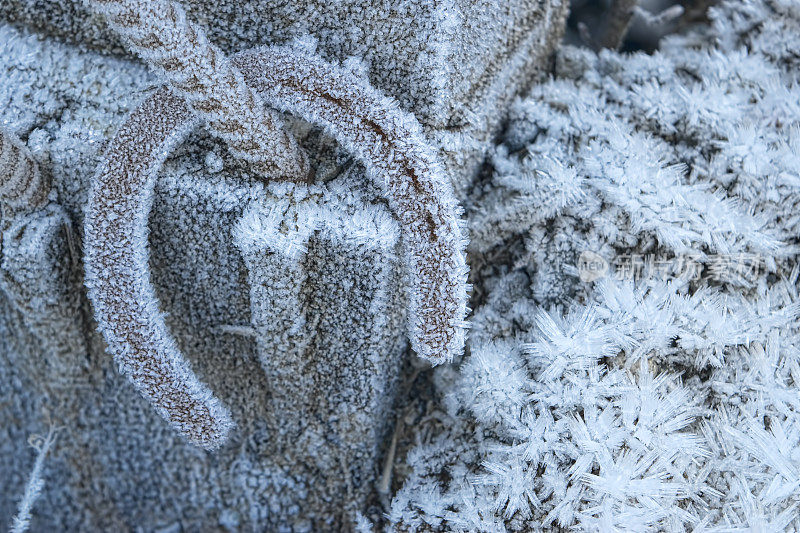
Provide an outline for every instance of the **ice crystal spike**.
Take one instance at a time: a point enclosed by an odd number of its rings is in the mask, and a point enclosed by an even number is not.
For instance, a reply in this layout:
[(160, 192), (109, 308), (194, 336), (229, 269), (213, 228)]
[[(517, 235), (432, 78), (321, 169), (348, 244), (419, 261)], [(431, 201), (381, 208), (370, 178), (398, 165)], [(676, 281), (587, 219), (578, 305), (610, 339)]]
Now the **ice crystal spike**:
[(227, 410), (197, 378), (180, 352), (167, 329), (149, 278), (147, 224), (152, 199), (156, 173), (172, 147), (196, 124), (193, 114), (183, 99), (162, 88), (147, 99), (124, 123), (110, 144), (93, 182), (85, 223), (85, 250), (86, 282), (98, 324), (120, 368), (143, 396), (182, 434), (193, 443), (207, 449), (214, 449), (222, 444), (233, 423)]
[(364, 162), (369, 176), (382, 186), (401, 227), (409, 289), (409, 334), (414, 352), (435, 364), (450, 361), (463, 350), (468, 285), (465, 252), (466, 242), (459, 217), (461, 212), (448, 178), (415, 118), (401, 110), (394, 101), (384, 96), (347, 70), (335, 67), (306, 52), (292, 48), (262, 47), (235, 56), (232, 60), (252, 87), (271, 105), (324, 127), (345, 147)]
[(50, 188), (50, 184), (40, 171), (38, 165), (27, 148), (15, 134), (0, 128), (0, 203), (5, 203), (13, 210), (31, 210), (42, 205), (46, 202)]
[(219, 48), (211, 43), (201, 27), (188, 21), (184, 10), (178, 3), (161, 0), (87, 0), (87, 5), (96, 12), (104, 16), (110, 25), (122, 38), (126, 45), (165, 78), (173, 89), (185, 98), (192, 110), (207, 120), (210, 131), (225, 141), (233, 155), (251, 164), (254, 170), (266, 177), (303, 181), (308, 178), (309, 168), (306, 156), (277, 114), (265, 109), (257, 95), (247, 87), (241, 75)]

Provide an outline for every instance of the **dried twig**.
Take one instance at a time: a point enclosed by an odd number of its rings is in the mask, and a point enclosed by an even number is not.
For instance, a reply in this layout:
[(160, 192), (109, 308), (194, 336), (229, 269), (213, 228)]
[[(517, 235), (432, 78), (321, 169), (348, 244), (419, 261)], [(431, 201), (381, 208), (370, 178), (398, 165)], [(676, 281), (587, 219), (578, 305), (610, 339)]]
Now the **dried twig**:
[(683, 16), (684, 12), (683, 5), (675, 4), (657, 13), (652, 13), (638, 6), (634, 7), (634, 14), (649, 27), (654, 28), (659, 28), (671, 23)]
[(44, 466), (44, 462), (52, 446), (56, 439), (56, 434), (61, 428), (56, 427), (51, 421), (47, 435), (32, 435), (29, 439), (30, 445), (37, 451), (37, 455), (26, 485), (24, 494), (18, 506), (17, 513), (12, 522), (10, 533), (23, 533), (28, 530), (30, 524), (31, 514), (33, 506), (40, 495), (44, 484), (42, 474)]
[(598, 47), (616, 50), (622, 45), (631, 25), (632, 20), (636, 17), (652, 28), (659, 28), (677, 19), (683, 15), (684, 11), (683, 7), (677, 4), (667, 8), (657, 14), (653, 14), (639, 6), (639, 0), (612, 0), (610, 8), (604, 20), (602, 31), (596, 42)]
[(622, 44), (634, 14), (639, 0), (612, 0), (610, 8), (605, 18), (602, 33), (597, 39), (597, 44), (602, 48), (606, 48), (614, 50), (618, 49)]

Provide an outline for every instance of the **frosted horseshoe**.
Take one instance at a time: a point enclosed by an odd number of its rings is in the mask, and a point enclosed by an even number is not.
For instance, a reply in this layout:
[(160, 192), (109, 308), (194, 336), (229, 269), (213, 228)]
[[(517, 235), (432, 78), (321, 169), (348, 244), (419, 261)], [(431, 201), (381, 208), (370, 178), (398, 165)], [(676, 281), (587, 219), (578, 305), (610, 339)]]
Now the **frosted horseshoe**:
[[(409, 295), (408, 326), (412, 348), (421, 356), (435, 363), (448, 362), (463, 349), (468, 286), (465, 247), (459, 208), (450, 182), (415, 118), (349, 71), (331, 65), (310, 54), (296, 49), (264, 47), (237, 54), (232, 60), (252, 87), (267, 104), (323, 127), (364, 163), (369, 176), (381, 185), (401, 227)], [(101, 331), (120, 367), (132, 383), (174, 427), (194, 443), (209, 449), (220, 446), (233, 423), (227, 410), (195, 376), (168, 331), (149, 278), (147, 226), (156, 174), (171, 150), (198, 124), (184, 100), (162, 87), (130, 115), (111, 142), (94, 179), (86, 217), (86, 282)]]
[(223, 443), (233, 423), (229, 412), (207, 387), (198, 380), (168, 331), (149, 277), (148, 220), (157, 172), (170, 152), (198, 122), (184, 100), (162, 87), (130, 115), (110, 143), (92, 183), (85, 220), (85, 281), (99, 327), (121, 371), (166, 420), (193, 443), (207, 449), (214, 449)]

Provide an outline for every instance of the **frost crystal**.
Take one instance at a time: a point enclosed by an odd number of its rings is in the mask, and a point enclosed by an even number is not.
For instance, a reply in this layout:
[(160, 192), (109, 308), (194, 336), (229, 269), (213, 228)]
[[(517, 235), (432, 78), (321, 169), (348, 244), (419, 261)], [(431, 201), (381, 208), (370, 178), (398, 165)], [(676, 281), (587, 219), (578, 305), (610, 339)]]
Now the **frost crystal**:
[[(0, 516), (13, 516), (34, 459), (17, 444), (37, 429), (37, 411), (51, 404), (66, 433), (50, 449), (46, 484), (32, 510), (31, 529), (145, 530), (648, 531), (797, 531), (800, 495), (800, 304), (798, 254), (800, 162), (800, 11), (792, 0), (719, 2), (702, 24), (683, 25), (648, 55), (562, 46), (554, 59), (552, 77), (529, 87), (528, 66), (558, 31), (532, 29), (535, 21), (559, 24), (564, 2), (365, 2), (185, 0), (187, 13), (225, 53), (270, 44), (231, 58), (229, 64), (265, 104), (300, 117), (289, 123), (316, 173), (314, 183), (263, 183), (238, 166), (218, 138), (198, 128), (183, 95), (160, 91), (140, 129), (145, 139), (120, 159), (112, 133), (157, 80), (135, 62), (0, 25), (0, 119), (54, 184), (46, 202), (20, 212), (3, 203), (0, 224), (0, 381), (3, 385), (0, 473), (5, 481)], [(100, 320), (127, 335), (152, 325), (158, 336), (132, 334), (133, 345), (108, 335), (110, 348), (166, 415), (197, 407), (205, 426), (182, 428), (202, 444), (219, 428), (204, 409), (224, 403), (239, 428), (211, 455), (183, 440), (121, 376), (85, 313), (79, 264), (81, 246), (87, 253), (90, 286)], [(79, 5), (11, 0), (1, 15), (24, 27), (50, 28), (111, 54), (121, 51), (98, 17), (88, 17)], [(141, 162), (136, 182), (105, 177), (106, 203), (86, 194), (102, 152), (124, 169)], [(466, 206), (473, 313), (465, 351), (460, 355), (467, 283), (456, 197)], [(407, 355), (407, 337), (421, 353), (455, 362), (432, 369)], [(144, 309), (118, 303), (144, 287)], [(158, 338), (145, 353), (124, 350)], [(428, 253), (444, 254), (443, 265), (433, 264)], [(669, 7), (649, 23), (678, 12)]]

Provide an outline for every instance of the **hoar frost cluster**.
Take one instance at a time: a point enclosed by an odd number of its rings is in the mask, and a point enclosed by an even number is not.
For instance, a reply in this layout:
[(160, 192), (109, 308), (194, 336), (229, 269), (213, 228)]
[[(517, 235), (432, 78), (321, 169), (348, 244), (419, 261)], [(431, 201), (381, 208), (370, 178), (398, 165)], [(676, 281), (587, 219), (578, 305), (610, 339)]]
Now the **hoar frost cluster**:
[(440, 400), (417, 427), (416, 442), (407, 456), (409, 472), (393, 500), (390, 519), (398, 530), (527, 531), (573, 528), (584, 531), (794, 531), (800, 527), (800, 354), (797, 347), (798, 324), (797, 208), (800, 179), (800, 8), (795, 1), (726, 2), (711, 10), (711, 25), (666, 38), (654, 55), (599, 52), (565, 46), (557, 54), (555, 79), (537, 86), (515, 104), (503, 142), (494, 149), (489, 175), (472, 191), (468, 208), (476, 306), (467, 354), (457, 367), (437, 369), (434, 379)]

